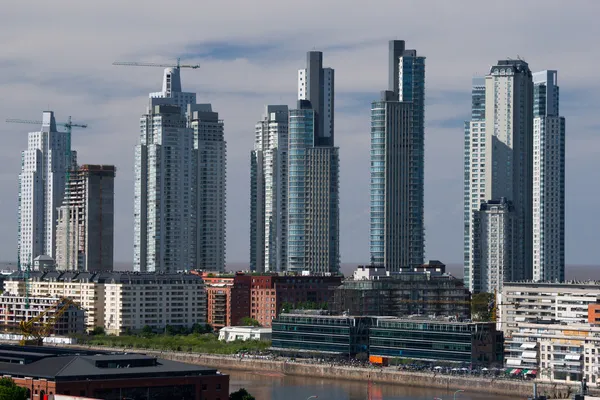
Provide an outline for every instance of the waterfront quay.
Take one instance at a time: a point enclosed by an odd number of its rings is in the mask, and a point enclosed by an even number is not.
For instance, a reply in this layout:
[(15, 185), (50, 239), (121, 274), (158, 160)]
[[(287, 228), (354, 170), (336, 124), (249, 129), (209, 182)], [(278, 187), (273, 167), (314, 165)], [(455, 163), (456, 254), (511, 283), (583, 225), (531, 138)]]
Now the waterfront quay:
[[(126, 349), (127, 352), (137, 352), (170, 360), (201, 365), (208, 367), (229, 370), (278, 373), (287, 375), (329, 379), (336, 379), (419, 387), (435, 388), (443, 390), (458, 390), (466, 388), (470, 391), (498, 395), (509, 395), (518, 398), (526, 398), (532, 395), (533, 382), (537, 382), (538, 394), (552, 398), (570, 398), (572, 394), (577, 393), (578, 389), (576, 385), (535, 380), (528, 380), (508, 379), (497, 376), (446, 375), (431, 371), (421, 371), (399, 370), (393, 367), (368, 367), (336, 365), (331, 363), (323, 363), (284, 359), (274, 359), (268, 356), (236, 356), (199, 354), (180, 352), (170, 352), (141, 349)], [(110, 351), (125, 351), (121, 348), (116, 348), (79, 346), (80, 348)], [(590, 388), (590, 395), (597, 396), (600, 392), (595, 388)]]

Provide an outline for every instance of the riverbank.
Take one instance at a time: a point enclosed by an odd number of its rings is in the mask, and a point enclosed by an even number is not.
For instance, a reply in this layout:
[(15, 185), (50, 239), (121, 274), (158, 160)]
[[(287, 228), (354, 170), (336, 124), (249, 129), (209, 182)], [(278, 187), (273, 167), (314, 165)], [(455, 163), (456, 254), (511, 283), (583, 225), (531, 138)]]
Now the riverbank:
[[(179, 352), (171, 352), (135, 349), (112, 348), (96, 346), (69, 346), (90, 350), (139, 352), (162, 358), (220, 369), (272, 373), (319, 378), (382, 383), (447, 390), (466, 390), (489, 394), (506, 395), (524, 398), (532, 395), (533, 389), (533, 381), (524, 381), (486, 377), (457, 376), (443, 375), (425, 372), (399, 371), (393, 368), (366, 368), (296, 362), (228, 356), (220, 356)], [(538, 394), (555, 399), (563, 399), (570, 398), (572, 394), (577, 392), (579, 386), (547, 382), (538, 382)], [(592, 389), (593, 394), (598, 395), (599, 391)]]

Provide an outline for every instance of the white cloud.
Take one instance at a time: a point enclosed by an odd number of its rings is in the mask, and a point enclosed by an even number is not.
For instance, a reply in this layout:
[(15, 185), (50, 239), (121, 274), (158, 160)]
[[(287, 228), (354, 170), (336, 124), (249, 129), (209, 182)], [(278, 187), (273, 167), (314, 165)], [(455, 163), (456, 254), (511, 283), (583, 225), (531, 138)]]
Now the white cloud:
[[(484, 73), (499, 58), (522, 56), (534, 70), (558, 69), (568, 130), (568, 262), (594, 263), (593, 240), (577, 228), (582, 225), (597, 226), (598, 214), (590, 198), (598, 198), (599, 191), (588, 179), (600, 166), (594, 154), (600, 145), (596, 132), (599, 126), (594, 114), (600, 103), (596, 70), (599, 59), (595, 42), (600, 33), (596, 18), (600, 11), (600, 1), (585, 0), (569, 3), (557, 0), (483, 2), (472, 0), (404, 1), (384, 0), (368, 5), (340, 0), (306, 0), (300, 4), (274, 0), (238, 1), (107, 1), (95, 3), (58, 0), (34, 5), (14, 1), (0, 14), (0, 37), (4, 46), (0, 59), (0, 118), (39, 118), (42, 110), (50, 107), (61, 121), (72, 115), (75, 120), (91, 123), (88, 129), (74, 132), (73, 142), (81, 162), (116, 163), (117, 169), (116, 259), (131, 260), (133, 147), (137, 141), (138, 118), (145, 109), (147, 93), (160, 89), (161, 69), (112, 67), (113, 60), (163, 62), (211, 43), (235, 44), (249, 49), (238, 59), (204, 51), (205, 56), (186, 57), (185, 62), (200, 62), (201, 70), (183, 72), (183, 89), (197, 91), (199, 101), (210, 102), (225, 121), (228, 148), (228, 261), (246, 261), (248, 252), (248, 154), (252, 146), (254, 124), (261, 116), (265, 104), (295, 104), (296, 70), (304, 66), (306, 50), (326, 48), (325, 64), (336, 69), (336, 140), (341, 149), (342, 258), (344, 262), (368, 260), (368, 230), (369, 104), (387, 84), (387, 39), (401, 39), (427, 57), (427, 84), (426, 191), (427, 255), (446, 261), (460, 261), (462, 250), (462, 126), (448, 127), (469, 116), (471, 76)], [(2, 125), (0, 188), (0, 259), (15, 259), (17, 178), (28, 125)]]

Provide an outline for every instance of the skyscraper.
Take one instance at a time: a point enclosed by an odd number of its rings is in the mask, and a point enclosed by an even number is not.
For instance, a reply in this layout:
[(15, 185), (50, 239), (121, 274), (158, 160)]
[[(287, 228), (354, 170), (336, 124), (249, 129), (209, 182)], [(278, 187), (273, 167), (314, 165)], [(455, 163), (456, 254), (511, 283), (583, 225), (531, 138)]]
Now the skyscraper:
[(256, 124), (254, 149), (251, 153), (251, 218), (250, 241), (250, 266), (251, 270), (263, 272), (268, 271), (282, 271), (286, 269), (287, 263), (287, 236), (288, 144), (288, 107), (284, 105), (269, 105), (262, 120)]
[(111, 165), (83, 165), (71, 173), (62, 205), (58, 210), (58, 215), (56, 239), (56, 269), (61, 270), (88, 271), (113, 271), (114, 241), (114, 180), (116, 169)]
[(213, 111), (210, 104), (200, 104), (198, 105), (188, 105), (188, 121), (193, 132), (194, 148), (194, 162), (196, 166), (196, 171), (194, 184), (195, 194), (193, 206), (196, 214), (195, 241), (195, 268), (206, 270), (224, 271), (225, 267), (226, 225), (226, 142), (224, 138), (224, 123), (219, 118), (218, 113)]
[(69, 134), (62, 132), (57, 132), (56, 123), (53, 111), (44, 111), (42, 119), (42, 126), (40, 132), (31, 132), (28, 136), (28, 149), (22, 152), (22, 159), (21, 172), (19, 176), (18, 241), (18, 254), (21, 265), (31, 263), (39, 255), (55, 256), (57, 209), (62, 203), (64, 194), (67, 169), (71, 169), (76, 163), (76, 152), (71, 151)]
[(294, 271), (309, 270), (313, 272), (338, 272), (340, 260), (339, 249), (339, 148), (334, 147), (334, 69), (322, 67), (322, 53), (313, 51), (307, 54), (307, 68), (299, 70), (298, 81), (299, 92), (297, 109), (289, 110), (289, 134), (288, 163), (289, 171), (288, 204), (288, 256), (287, 268)]
[(390, 271), (399, 271), (403, 268), (420, 266), (423, 262), (424, 252), (424, 81), (425, 57), (417, 56), (416, 50), (405, 50), (405, 41), (395, 40), (389, 42), (389, 83), (387, 91), (382, 92), (381, 100), (373, 102), (371, 108), (371, 133), (370, 242), (370, 264), (383, 266)]
[(209, 104), (196, 104), (196, 94), (181, 91), (180, 68), (168, 68), (164, 70), (163, 88), (161, 92), (151, 93), (147, 112), (141, 119), (140, 145), (136, 145), (134, 212), (134, 270), (170, 272), (195, 268), (214, 270), (224, 270), (225, 236), (225, 175), (226, 151), (223, 133), (223, 124)]
[[(473, 292), (490, 292), (500, 287), (505, 280), (532, 279), (532, 233), (533, 125), (533, 90), (532, 75), (527, 63), (521, 60), (500, 60), (485, 78), (485, 89), (476, 81), (473, 90), (472, 113), (473, 119), (465, 128), (465, 243), (468, 249), (465, 255), (465, 280)], [(492, 252), (498, 238), (488, 224), (498, 225), (502, 217), (514, 224), (513, 240), (505, 243), (513, 257), (505, 258), (506, 252)], [(501, 214), (491, 215), (490, 210), (494, 204), (506, 204)], [(486, 242), (491, 251), (484, 257), (476, 249)], [(490, 216), (483, 217), (474, 213), (486, 213)], [(484, 223), (475, 225), (475, 218)], [(485, 95), (485, 107), (480, 103)], [(509, 217), (506, 213), (515, 213)]]
[(565, 221), (565, 118), (560, 116), (559, 109), (559, 88), (557, 84), (557, 71), (541, 71), (533, 74), (534, 93), (533, 102), (533, 281), (564, 281), (565, 255), (564, 237)]

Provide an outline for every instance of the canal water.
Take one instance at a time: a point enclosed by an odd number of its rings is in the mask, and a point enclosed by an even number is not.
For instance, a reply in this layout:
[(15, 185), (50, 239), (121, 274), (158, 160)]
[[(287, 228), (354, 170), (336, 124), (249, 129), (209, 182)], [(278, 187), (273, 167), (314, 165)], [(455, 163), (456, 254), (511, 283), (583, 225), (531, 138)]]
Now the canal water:
[[(436, 398), (444, 400), (453, 400), (454, 392), (437, 389), (419, 388), (389, 384), (371, 384), (364, 382), (292, 376), (276, 373), (233, 371), (222, 371), (230, 375), (230, 391), (235, 391), (243, 387), (258, 400), (305, 400), (311, 396), (318, 396), (318, 400), (432, 400)], [(521, 397), (515, 397), (490, 395), (469, 391), (467, 387), (464, 392), (455, 394), (457, 400), (503, 400), (526, 399)]]

